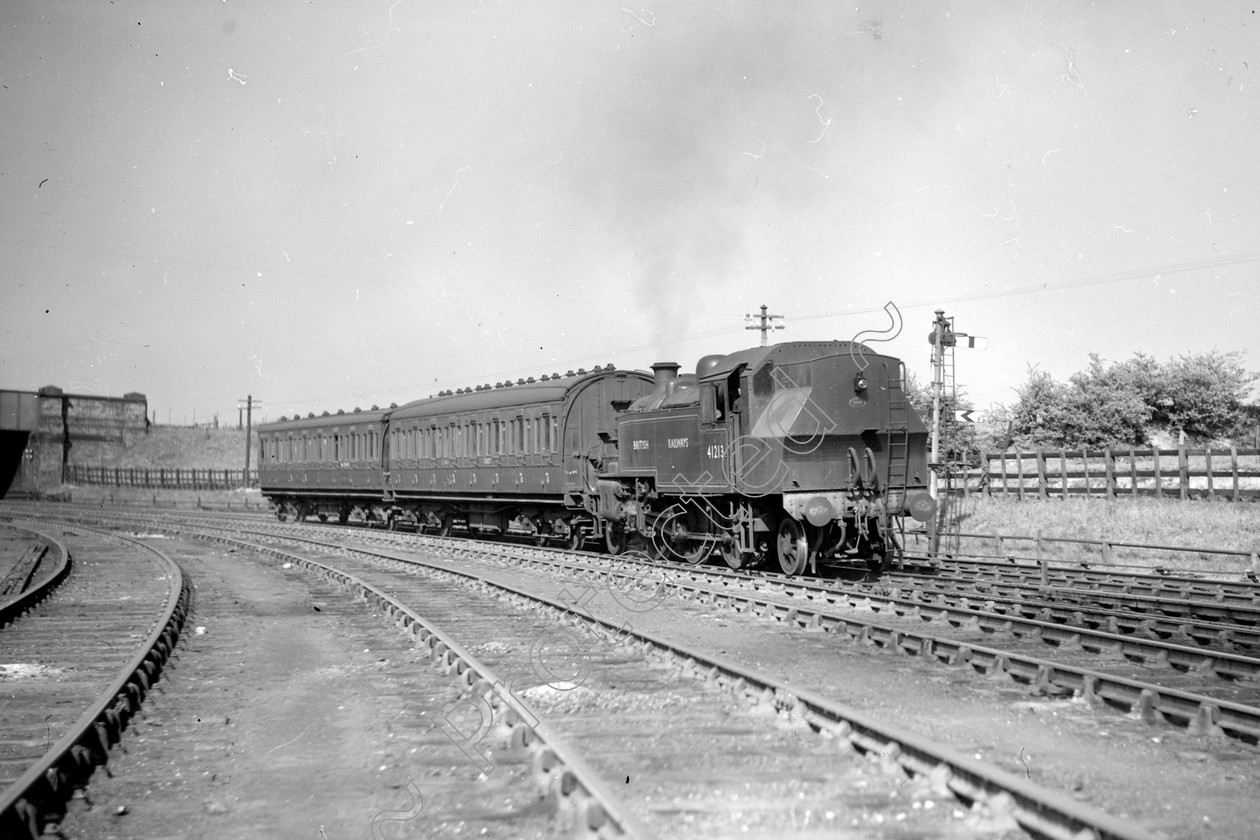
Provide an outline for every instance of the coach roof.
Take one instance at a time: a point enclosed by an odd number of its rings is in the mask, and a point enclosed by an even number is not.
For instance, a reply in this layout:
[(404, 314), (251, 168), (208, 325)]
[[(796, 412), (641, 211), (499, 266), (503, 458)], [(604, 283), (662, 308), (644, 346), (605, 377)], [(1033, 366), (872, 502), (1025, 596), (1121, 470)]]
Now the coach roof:
[(610, 366), (589, 373), (568, 375), (543, 381), (500, 386), (436, 396), (408, 403), (391, 412), (391, 423), (403, 419), (484, 411), (563, 401), (572, 389), (590, 380), (608, 377), (627, 377), (633, 375), (634, 371), (615, 369)]
[(383, 417), (389, 413), (388, 409), (356, 410), (349, 412), (341, 411), (305, 417), (287, 418), (257, 426), (260, 432), (269, 433), (317, 428), (338, 427), (364, 423), (373, 424), (379, 423)]

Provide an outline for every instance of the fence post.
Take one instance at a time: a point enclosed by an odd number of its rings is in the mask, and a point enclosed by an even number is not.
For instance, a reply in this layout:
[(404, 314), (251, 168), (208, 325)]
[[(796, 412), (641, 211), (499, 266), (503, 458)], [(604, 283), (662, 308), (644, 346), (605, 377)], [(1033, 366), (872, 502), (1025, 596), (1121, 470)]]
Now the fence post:
[(1131, 495), (1134, 499), (1138, 497), (1138, 481), (1136, 463), (1136, 454), (1132, 446), (1129, 450), (1131, 487)]
[(1154, 477), (1156, 488), (1156, 499), (1163, 499), (1163, 486), (1160, 466), (1162, 450), (1156, 448), (1152, 450), (1154, 457)]
[(1004, 497), (1008, 494), (1009, 486), (1005, 454), (1004, 452), (1001, 461), (1001, 469), (1003, 492)]
[(1102, 560), (1102, 565), (1111, 565), (1111, 560), (1112, 548), (1109, 542), (1103, 538), (1100, 533)]
[(1043, 450), (1038, 446), (1035, 451), (1038, 479), (1039, 495), (1043, 500), (1047, 498), (1048, 494), (1047, 482), (1045, 472), (1045, 460)]
[(1109, 446), (1104, 449), (1104, 462), (1106, 482), (1106, 497), (1110, 500), (1116, 499), (1116, 483), (1114, 465), (1114, 456)]
[(1090, 473), (1088, 463), (1090, 453), (1087, 448), (1082, 448), (1081, 453), (1081, 457), (1083, 469), (1085, 495), (1087, 499), (1092, 497)]
[(1183, 442), (1178, 448), (1178, 464), (1180, 495), (1181, 500), (1187, 500), (1189, 497), (1188, 455)]
[(1232, 482), (1232, 500), (1237, 503), (1241, 500), (1238, 470), (1238, 459), (1236, 446), (1231, 445), (1230, 451)]
[(1060, 453), (1061, 485), (1061, 496), (1065, 501), (1068, 497), (1068, 484), (1066, 458), (1066, 450), (1061, 448)]
[(1215, 498), (1212, 463), (1212, 451), (1210, 447), (1205, 449), (1205, 466), (1207, 477), (1208, 500), (1212, 502)]
[(1019, 500), (1023, 501), (1025, 496), (1023, 458), (1021, 453), (1016, 453), (1017, 492)]

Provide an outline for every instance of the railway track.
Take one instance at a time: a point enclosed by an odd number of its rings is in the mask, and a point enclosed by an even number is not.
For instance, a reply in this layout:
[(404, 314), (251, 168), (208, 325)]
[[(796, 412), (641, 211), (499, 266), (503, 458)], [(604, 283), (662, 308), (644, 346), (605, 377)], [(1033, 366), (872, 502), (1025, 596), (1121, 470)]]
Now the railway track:
[[(442, 612), (475, 640), (472, 648), (505, 669), (530, 661), (530, 651), (505, 646), (505, 638), (538, 638), (538, 627), (521, 631), (519, 623), (537, 619), (505, 612), (501, 606), (484, 621), (479, 611), (471, 618), (453, 590), (435, 586), (434, 580), (457, 578), (518, 605), (552, 614), (604, 644), (650, 651), (684, 673), (704, 678), (704, 684), (724, 690), (752, 715), (763, 714), (801, 733), (797, 737), (820, 742), (824, 766), (834, 770), (835, 751), (826, 744), (837, 743), (884, 768), (871, 800), (889, 800), (903, 785), (910, 802), (938, 801), (949, 792), (953, 804), (933, 816), (911, 804), (900, 812), (902, 821), (920, 809), (935, 831), (949, 830), (951, 816), (968, 832), (1005, 825), (1045, 837), (1106, 837), (1145, 836), (1140, 830), (1001, 770), (889, 726), (827, 698), (671, 640), (628, 629), (624, 614), (595, 615), (583, 595), (544, 594), (498, 581), (491, 583), (457, 567), (466, 557), (461, 549), (454, 562), (422, 559), (387, 550), (340, 547), (347, 554), (330, 563), (303, 555), (328, 549), (312, 545), (301, 552), (273, 547), (279, 559), (318, 566), (327, 575), (333, 565), (379, 591), (367, 597), (378, 602), (386, 587), (403, 601), (424, 601), (426, 611)], [(652, 686), (650, 671), (630, 672), (625, 651), (609, 647), (568, 694), (532, 684), (519, 694), (561, 706), (567, 734), (592, 751), (606, 776), (626, 768), (626, 744), (642, 743), (645, 723), (658, 728), (670, 715), (621, 715), (610, 725), (606, 713), (627, 695), (626, 684)], [(752, 729), (728, 710), (724, 723), (716, 727), (693, 714), (677, 713), (675, 726), (657, 735), (678, 747), (664, 756), (642, 756), (648, 770), (677, 766), (683, 776), (667, 779), (640, 807), (696, 782), (697, 767), (687, 767), (680, 756), (716, 752), (731, 760), (748, 746)], [(776, 796), (768, 812), (758, 815), (751, 803), (740, 817), (767, 821), (774, 836), (791, 836), (792, 821), (780, 812), (784, 798)], [(748, 775), (729, 772), (736, 789), (767, 785), (764, 754), (748, 765)], [(469, 678), (473, 697), (504, 699), (505, 693), (484, 678)], [(684, 709), (721, 707), (706, 690), (680, 700)], [(527, 739), (528, 721), (520, 712), (508, 738)], [(271, 533), (255, 537), (284, 544), (301, 543), (303, 538)], [(729, 803), (729, 789), (688, 794)], [(864, 777), (863, 788), (875, 783), (857, 764), (851, 771)], [(772, 756), (784, 754), (783, 744), (770, 742)], [(959, 803), (980, 802), (975, 810), (960, 809)], [(219, 540), (239, 540), (243, 535), (218, 534)], [(718, 826), (716, 836), (725, 836), (732, 826)], [(811, 776), (809, 765), (791, 771)], [(546, 721), (546, 708), (531, 713)], [(306, 539), (312, 543), (328, 540), (322, 535)], [(507, 678), (509, 688), (521, 675), (517, 673)], [(642, 766), (627, 773), (632, 779)]]
[[(836, 597), (834, 592), (820, 594), (817, 590), (810, 592), (808, 587), (833, 588), (838, 584), (827, 582), (795, 581), (804, 589), (796, 589), (787, 585), (794, 582), (773, 579), (773, 575), (751, 576), (710, 568), (678, 567), (664, 571), (677, 594), (683, 594), (676, 584), (687, 575), (699, 575), (691, 586), (690, 598), (714, 605), (736, 605), (737, 610), (775, 619), (776, 623), (825, 628), (826, 616), (820, 616), (816, 622), (807, 614), (813, 602)], [(456, 553), (458, 563), (470, 560), (484, 561), (492, 555), (503, 555), (505, 547), (507, 556), (490, 560), (501, 565), (549, 568), (552, 574), (568, 581), (608, 583), (624, 573), (623, 581), (642, 572), (618, 572), (597, 564), (606, 563), (614, 567), (625, 565), (620, 561), (606, 557), (565, 555), (526, 547), (463, 541), (446, 541), (373, 531), (352, 529), (336, 539), (365, 540), (388, 547), (387, 553), (397, 550), (414, 551), (418, 547)], [(990, 625), (989, 629), (976, 631), (1001, 640), (1001, 647), (995, 647), (992, 652), (980, 645), (964, 646), (971, 656), (970, 661), (960, 661), (955, 654), (944, 655), (948, 648), (947, 641), (938, 649), (934, 641), (925, 646), (922, 638), (916, 639), (914, 633), (892, 627), (889, 635), (868, 631), (864, 637), (860, 632), (855, 638), (896, 650), (917, 654), (927, 652), (954, 664), (969, 664), (973, 670), (1010, 676), (1052, 695), (1066, 691), (1088, 694), (1090, 682), (1065, 680), (1060, 670), (1071, 670), (1056, 662), (1035, 662), (1036, 657), (1018, 653), (1012, 656), (1009, 642), (1015, 635), (1008, 626)], [(1104, 681), (1095, 684), (1094, 696), (1104, 702), (1129, 710), (1133, 715), (1157, 719), (1165, 716), (1184, 725), (1190, 724), (1207, 733), (1222, 731), (1241, 737), (1248, 737), (1245, 726), (1238, 726), (1238, 720), (1230, 716), (1234, 710), (1226, 707), (1225, 720), (1221, 718), (1221, 697), (1209, 698), (1206, 706), (1201, 698), (1191, 697), (1191, 701), (1199, 703), (1190, 713), (1188, 705), (1168, 704), (1168, 697), (1176, 694), (1161, 684), (1154, 688), (1164, 690), (1157, 695), (1132, 692), (1133, 686), (1118, 696), (1113, 693), (1113, 675), (1104, 675)], [(797, 735), (810, 743), (826, 737), (831, 725), (813, 725), (821, 721), (795, 711), (799, 693), (791, 687), (781, 691), (771, 689), (759, 699), (745, 700), (754, 704), (760, 703), (763, 709), (774, 709), (779, 721), (806, 727), (805, 734)], [(261, 539), (289, 539), (301, 533), (317, 532), (322, 540), (329, 529), (269, 524), (265, 526), (255, 523), (258, 530), (272, 535)], [(732, 585), (723, 582), (720, 586), (706, 579), (710, 574), (735, 581), (734, 586), (750, 586), (764, 596), (761, 604), (743, 598), (740, 591), (728, 592)], [(901, 619), (912, 625), (923, 625), (924, 616), (913, 614), (913, 609), (923, 610), (923, 605), (905, 603), (899, 607), (905, 610)], [(868, 594), (845, 608), (873, 613)], [(970, 625), (974, 631), (983, 618), (966, 614), (958, 625)], [(1192, 669), (1189, 678), (1191, 682), (1218, 679)], [(500, 651), (510, 660), (519, 661), (520, 651)], [(613, 623), (604, 625), (606, 635), (618, 631), (622, 626)], [(913, 601), (925, 597), (922, 593), (908, 592), (903, 600)], [(710, 673), (712, 665), (691, 666), (693, 672)], [(885, 618), (896, 613), (892, 604), (883, 608)], [(202, 525), (222, 528), (223, 522), (204, 521)], [(751, 684), (743, 677), (729, 677), (730, 681), (743, 680), (743, 687)], [(1250, 676), (1232, 681), (1243, 684), (1251, 682)], [(1226, 680), (1218, 680), (1224, 687), (1233, 684)], [(906, 778), (922, 778), (903, 771)], [(545, 704), (549, 697), (534, 698)], [(567, 607), (570, 613), (574, 613), (571, 602)], [(780, 703), (779, 697), (793, 698)], [(1045, 836), (1057, 836), (1052, 830)], [(599, 698), (607, 703), (607, 695)], [(703, 660), (704, 651), (697, 651)], [(701, 591), (706, 588), (710, 589), (707, 594)], [(571, 614), (568, 620), (577, 620)], [(1100, 653), (1106, 656), (1106, 651), (1100, 649)], [(551, 610), (561, 610), (554, 605)], [(1171, 673), (1177, 672), (1173, 665)], [(1190, 665), (1194, 669), (1202, 666)]]
[[(986, 677), (1005, 676), (1049, 696), (1078, 696), (1099, 707), (1113, 707), (1152, 723), (1168, 723), (1205, 736), (1224, 734), (1252, 745), (1260, 741), (1260, 660), (1243, 654), (1181, 645), (1158, 639), (1137, 639), (1117, 634), (962, 607), (926, 606), (913, 600), (846, 591), (842, 586), (779, 576), (767, 579), (710, 567), (691, 567), (669, 564), (669, 588), (687, 597), (795, 625), (838, 633), (855, 641), (973, 671)], [(608, 574), (631, 580), (638, 570), (608, 572), (623, 561), (591, 555), (577, 561), (559, 552), (497, 546), (474, 553), (510, 558), (512, 562), (543, 567), (564, 575), (598, 577)], [(946, 634), (923, 632), (923, 625), (942, 626)], [(395, 542), (398, 536), (367, 536), (376, 541)]]
[(41, 837), (46, 824), (57, 822), (72, 791), (84, 784), (96, 766), (107, 763), (109, 749), (117, 743), (146, 696), (177, 641), (191, 601), (191, 586), (178, 566), (162, 553), (144, 544), (80, 527), (10, 526), (24, 530), (48, 546), (45, 561), (55, 570), (56, 589), (40, 591), (41, 600), (0, 629), (0, 646), (6, 701), (0, 709), (0, 837)]
[(1034, 561), (967, 558), (960, 556), (943, 561), (929, 571), (893, 571), (886, 576), (889, 581), (929, 579), (945, 583), (973, 583), (982, 581), (993, 584), (1010, 584), (1040, 586), (1128, 596), (1217, 602), (1222, 605), (1249, 607), (1260, 604), (1260, 583), (1248, 577), (1242, 579), (1155, 571), (1143, 572), (1110, 569), (1089, 563), (1070, 564), (1054, 563), (1040, 564)]

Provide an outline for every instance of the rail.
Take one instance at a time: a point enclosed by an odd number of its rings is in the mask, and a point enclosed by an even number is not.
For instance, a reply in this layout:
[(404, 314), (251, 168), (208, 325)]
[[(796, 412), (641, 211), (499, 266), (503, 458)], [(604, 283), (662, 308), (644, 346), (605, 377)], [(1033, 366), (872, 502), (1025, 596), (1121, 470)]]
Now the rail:
[[(182, 629), (191, 604), (192, 591), (190, 582), (176, 563), (160, 551), (137, 541), (111, 535), (157, 555), (170, 566), (173, 581), (167, 603), (156, 625), (137, 653), (119, 672), (115, 679), (56, 743), (10, 787), (0, 793), (0, 837), (37, 839), (45, 835), (44, 824), (61, 810), (75, 787), (84, 783), (96, 765), (108, 763), (108, 749), (120, 740), (121, 734), (147, 694), (173, 649)], [(55, 542), (50, 536), (40, 534), (46, 541)]]

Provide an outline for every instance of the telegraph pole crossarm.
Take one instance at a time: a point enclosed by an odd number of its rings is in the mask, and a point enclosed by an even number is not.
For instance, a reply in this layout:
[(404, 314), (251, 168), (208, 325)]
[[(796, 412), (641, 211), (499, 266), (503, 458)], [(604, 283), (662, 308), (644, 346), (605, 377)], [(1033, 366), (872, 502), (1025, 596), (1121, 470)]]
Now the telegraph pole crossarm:
[(782, 320), (784, 316), (768, 314), (768, 309), (767, 305), (760, 305), (760, 315), (746, 314), (745, 320), (751, 322), (745, 329), (760, 331), (761, 335), (760, 345), (764, 347), (768, 345), (768, 333), (772, 330), (782, 330), (786, 328), (781, 324), (772, 324), (776, 320)]

